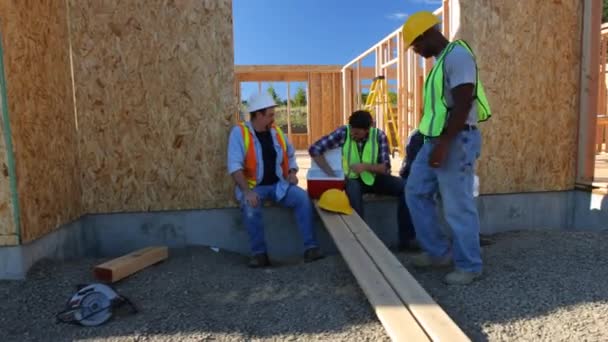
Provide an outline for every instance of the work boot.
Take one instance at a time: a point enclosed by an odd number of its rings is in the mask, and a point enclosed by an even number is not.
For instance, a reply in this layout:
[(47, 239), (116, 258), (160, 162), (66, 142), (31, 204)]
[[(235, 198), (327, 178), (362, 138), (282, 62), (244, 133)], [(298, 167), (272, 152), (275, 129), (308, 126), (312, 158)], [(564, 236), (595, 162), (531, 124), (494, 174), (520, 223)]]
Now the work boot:
[(400, 243), (398, 247), (398, 251), (403, 252), (420, 252), (420, 247), (417, 241), (415, 239), (413, 240), (408, 240), (408, 241), (404, 243)]
[(411, 257), (411, 260), (414, 267), (423, 268), (427, 268), (431, 267), (436, 268), (440, 268), (450, 266), (452, 262), (451, 256), (447, 255), (443, 257), (435, 259), (436, 258), (431, 258), (428, 254), (423, 252), (423, 253), (418, 254)]
[(265, 252), (260, 254), (254, 255), (250, 260), (248, 266), (251, 268), (258, 268), (271, 266), (268, 256)]
[(445, 276), (444, 281), (445, 283), (451, 285), (467, 285), (473, 282), (481, 277), (481, 272), (469, 272), (457, 269)]
[(304, 253), (304, 262), (308, 263), (317, 260), (322, 259), (324, 256), (318, 247), (314, 247), (307, 249)]
[(480, 233), (479, 238), (480, 242), (480, 246), (488, 246), (494, 244), (494, 241), (490, 238), (484, 235), (481, 235)]

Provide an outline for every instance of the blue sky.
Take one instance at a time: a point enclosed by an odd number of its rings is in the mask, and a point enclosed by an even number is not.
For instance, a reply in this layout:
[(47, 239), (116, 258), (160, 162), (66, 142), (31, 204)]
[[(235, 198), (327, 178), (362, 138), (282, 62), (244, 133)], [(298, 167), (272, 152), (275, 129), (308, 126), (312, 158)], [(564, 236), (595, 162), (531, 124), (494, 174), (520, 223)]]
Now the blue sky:
[[(402, 25), (408, 14), (420, 10), (435, 10), (441, 6), (441, 0), (309, 0), (233, 0), (234, 41), (235, 47), (235, 64), (346, 64)], [(242, 87), (243, 95), (246, 99), (253, 89), (257, 89), (257, 85), (246, 84)], [(274, 84), (280, 96), (284, 96), (286, 91), (284, 84)], [(296, 89), (291, 89), (292, 95)]]

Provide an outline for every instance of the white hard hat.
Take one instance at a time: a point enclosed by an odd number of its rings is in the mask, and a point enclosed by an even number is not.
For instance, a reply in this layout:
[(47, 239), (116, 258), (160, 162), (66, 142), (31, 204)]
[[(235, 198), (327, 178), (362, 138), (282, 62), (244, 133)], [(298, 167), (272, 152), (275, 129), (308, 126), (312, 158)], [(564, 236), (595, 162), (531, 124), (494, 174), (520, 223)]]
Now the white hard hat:
[(263, 93), (258, 93), (254, 94), (249, 98), (248, 103), (248, 107), (247, 109), (249, 113), (255, 112), (267, 108), (277, 106), (271, 95), (265, 92), (261, 92)]

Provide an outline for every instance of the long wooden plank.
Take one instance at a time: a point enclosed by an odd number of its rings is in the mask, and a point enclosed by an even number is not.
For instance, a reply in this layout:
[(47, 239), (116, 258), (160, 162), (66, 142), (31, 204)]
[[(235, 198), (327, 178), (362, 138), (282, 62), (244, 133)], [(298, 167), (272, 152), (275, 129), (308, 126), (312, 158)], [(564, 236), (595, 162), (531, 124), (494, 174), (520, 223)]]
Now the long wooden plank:
[(393, 254), (372, 231), (356, 212), (351, 215), (341, 215), (342, 220), (374, 261), (383, 275), (387, 279), (403, 302), (407, 304), (410, 311), (433, 341), (471, 341), (464, 333), (432, 298)]
[(163, 246), (159, 247), (154, 246), (141, 249), (117, 258), (111, 260), (96, 266), (93, 271), (96, 278), (101, 281), (106, 282), (115, 282), (154, 264), (158, 263), (168, 258), (168, 248)]
[(394, 341), (429, 341), (428, 337), (380, 272), (363, 248), (346, 226), (339, 214), (329, 213), (321, 209), (315, 204), (318, 213), (354, 276), (373, 307), (377, 316), (385, 328), (390, 338)]

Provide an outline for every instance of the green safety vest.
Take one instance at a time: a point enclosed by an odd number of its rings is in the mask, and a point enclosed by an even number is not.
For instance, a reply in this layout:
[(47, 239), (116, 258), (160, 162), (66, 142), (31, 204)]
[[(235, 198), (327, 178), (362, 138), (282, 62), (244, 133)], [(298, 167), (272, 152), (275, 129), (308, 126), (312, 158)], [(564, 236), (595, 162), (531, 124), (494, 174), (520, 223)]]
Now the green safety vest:
[(375, 174), (367, 171), (361, 173), (360, 175), (352, 172), (351, 171), (349, 166), (358, 163), (370, 163), (374, 164), (377, 163), (378, 149), (378, 142), (377, 144), (378, 133), (376, 127), (371, 127), (369, 133), (368, 138), (363, 147), (362, 154), (359, 150), (357, 142), (351, 139), (350, 130), (350, 125), (347, 125), (346, 138), (345, 142), (342, 148), (342, 154), (343, 168), (348, 178), (355, 179), (360, 176), (365, 185), (373, 186), (375, 179)]
[[(440, 135), (446, 126), (448, 113), (451, 108), (448, 108), (444, 95), (444, 58), (455, 47), (459, 45), (465, 48), (475, 58), (474, 54), (466, 42), (458, 40), (449, 44), (440, 55), (425, 81), (424, 88), (424, 93), (423, 116), (419, 126), (419, 132), (428, 137), (436, 137)], [(484, 88), (479, 79), (479, 74), (476, 66), (476, 73), (477, 77), (474, 96), (476, 102), (472, 105), (477, 105), (478, 122), (482, 122), (488, 120), (491, 116), (489, 104), (485, 94)]]

